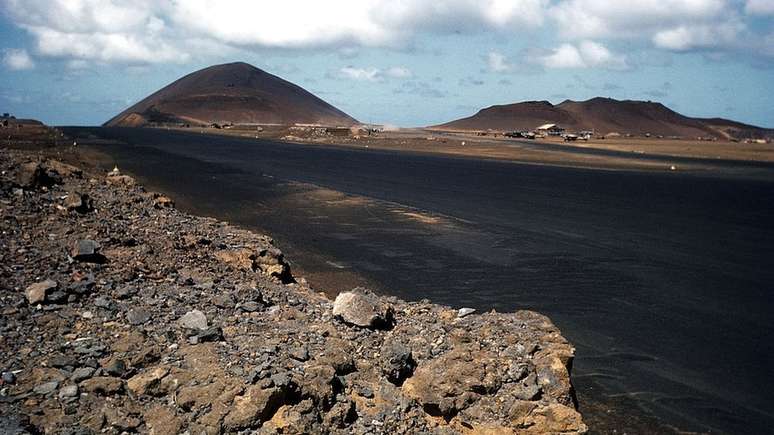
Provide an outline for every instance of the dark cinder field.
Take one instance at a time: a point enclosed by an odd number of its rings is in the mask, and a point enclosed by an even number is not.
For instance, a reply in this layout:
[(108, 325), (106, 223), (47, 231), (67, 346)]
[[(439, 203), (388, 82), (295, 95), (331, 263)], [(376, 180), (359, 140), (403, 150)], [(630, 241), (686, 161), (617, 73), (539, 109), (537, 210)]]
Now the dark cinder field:
[(360, 150), (147, 129), (100, 129), (70, 128), (65, 131), (87, 147), (109, 157), (104, 160), (138, 176), (146, 185), (172, 194), (184, 209), (267, 231), (314, 286), (331, 293), (363, 282), (405, 299), (428, 299), (438, 303), (504, 311), (531, 309), (548, 315), (578, 349), (573, 374), (582, 413), (593, 431), (651, 428), (660, 432), (673, 428), (704, 432), (765, 433), (774, 425), (774, 379), (769, 372), (774, 363), (774, 297), (774, 167), (758, 164), (747, 178), (745, 164), (716, 162), (712, 171), (691, 172), (596, 170), (372, 150)]

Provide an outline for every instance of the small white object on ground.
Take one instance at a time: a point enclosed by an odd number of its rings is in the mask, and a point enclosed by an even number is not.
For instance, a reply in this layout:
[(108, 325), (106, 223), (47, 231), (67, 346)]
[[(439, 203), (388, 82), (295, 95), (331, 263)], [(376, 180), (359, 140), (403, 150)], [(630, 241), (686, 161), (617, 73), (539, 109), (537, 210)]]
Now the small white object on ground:
[(477, 311), (473, 308), (464, 307), (459, 309), (458, 312), (457, 316), (458, 318), (462, 318), (467, 316)]

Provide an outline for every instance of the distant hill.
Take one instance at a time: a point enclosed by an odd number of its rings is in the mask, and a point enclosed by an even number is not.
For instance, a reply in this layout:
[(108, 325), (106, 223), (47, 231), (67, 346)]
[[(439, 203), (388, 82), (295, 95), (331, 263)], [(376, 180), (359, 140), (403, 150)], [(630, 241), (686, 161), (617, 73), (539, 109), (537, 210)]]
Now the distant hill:
[(222, 123), (259, 123), (292, 125), (296, 123), (321, 124), (332, 126), (350, 126), (358, 123), (355, 119), (300, 87), (246, 63), (239, 62), (209, 67), (188, 75), (159, 90), (105, 123), (104, 126), (126, 126), (135, 127), (163, 123), (184, 123), (199, 124)]
[(484, 109), (472, 116), (429, 128), (441, 130), (497, 130), (501, 131), (522, 130), (531, 130), (542, 124), (554, 123), (570, 131), (594, 130), (599, 134), (615, 133), (641, 135), (647, 134), (663, 136), (737, 138), (761, 138), (774, 136), (774, 130), (757, 127), (719, 118), (709, 119), (692, 118), (680, 114), (657, 102), (625, 101), (599, 97), (580, 102), (568, 100), (556, 105), (544, 101), (492, 106)]

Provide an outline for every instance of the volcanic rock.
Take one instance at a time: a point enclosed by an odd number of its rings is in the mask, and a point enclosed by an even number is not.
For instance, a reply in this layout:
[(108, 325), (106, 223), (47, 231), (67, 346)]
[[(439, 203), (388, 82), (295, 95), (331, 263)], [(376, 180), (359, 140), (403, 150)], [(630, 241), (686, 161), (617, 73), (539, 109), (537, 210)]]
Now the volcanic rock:
[[(155, 207), (156, 196), (135, 185), (105, 183), (104, 172), (81, 177), (63, 167), (56, 170), (64, 183), (16, 194), (15, 179), (20, 164), (30, 161), (30, 155), (0, 148), (0, 199), (6, 218), (0, 220), (1, 274), (0, 299), (6, 302), (0, 323), (0, 340), (4, 353), (0, 425), (22, 424), (32, 433), (298, 433), (364, 434), (371, 433), (582, 433), (587, 430), (577, 410), (569, 374), (574, 350), (547, 318), (525, 310), (508, 314), (488, 313), (459, 319), (457, 310), (424, 302), (406, 302), (358, 289), (343, 294), (332, 302), (300, 279), (296, 285), (283, 257), (270, 238), (214, 219), (191, 216), (171, 207)], [(56, 253), (71, 252), (70, 241), (99, 239), (105, 248), (90, 245), (87, 254), (105, 253), (111, 261), (99, 264), (62, 258)], [(46, 290), (44, 302), (57, 295), (60, 304), (39, 309), (20, 293), (41, 277), (56, 279), (61, 285)], [(96, 210), (87, 214), (63, 213), (57, 202), (73, 191), (89, 196)], [(21, 373), (11, 381), (10, 369)], [(45, 160), (47, 168), (60, 166)]]
[(121, 379), (113, 377), (103, 376), (98, 376), (82, 381), (80, 384), (81, 389), (86, 392), (101, 395), (112, 395), (121, 392), (123, 388), (123, 383)]
[(59, 386), (59, 381), (51, 381), (36, 386), (33, 390), (34, 394), (45, 395), (54, 392)]
[(62, 184), (62, 178), (58, 172), (38, 162), (27, 162), (19, 166), (16, 180), (19, 186), (26, 188), (50, 187), (56, 184)]
[(33, 187), (37, 185), (42, 175), (42, 168), (38, 162), (28, 162), (20, 165), (17, 171), (16, 182), (23, 187)]
[(387, 328), (391, 325), (393, 310), (391, 306), (368, 290), (356, 287), (353, 291), (340, 293), (336, 298), (333, 305), (333, 315), (339, 317), (346, 323), (365, 328)]
[(77, 385), (67, 385), (69, 386), (62, 387), (58, 393), (58, 397), (61, 399), (73, 398), (78, 396), (79, 391)]
[(139, 325), (143, 324), (149, 320), (151, 316), (147, 310), (140, 308), (130, 309), (126, 314), (126, 318), (128, 322), (132, 325)]
[(262, 249), (258, 250), (242, 247), (244, 248), (227, 249), (215, 253), (215, 257), (225, 264), (241, 270), (259, 272), (266, 276), (275, 278), (284, 283), (289, 283), (293, 281), (290, 271), (290, 267), (284, 259), (282, 252), (276, 248)]
[(203, 343), (210, 342), (214, 342), (223, 340), (223, 333), (222, 329), (218, 326), (212, 326), (200, 331), (196, 336), (199, 342)]
[(259, 425), (270, 418), (281, 405), (285, 394), (278, 388), (261, 389), (260, 387), (253, 386), (248, 388), (247, 392), (243, 395), (234, 398), (231, 410), (225, 417), (223, 421), (223, 425), (226, 430), (232, 431), (251, 428)]
[(95, 263), (104, 263), (106, 259), (103, 255), (99, 253), (101, 246), (97, 241), (86, 239), (84, 240), (78, 240), (73, 246), (71, 255), (73, 259), (80, 262)]
[(425, 364), (418, 366), (413, 377), (407, 380), (404, 385), (409, 395), (421, 403), (428, 413), (449, 418), (453, 417), (460, 411), (476, 401), (480, 395), (490, 394), (495, 391), (501, 386), (501, 382), (496, 373), (491, 371), (497, 365), (493, 363), (496, 357), (492, 354), (480, 352), (472, 347), (455, 349)]
[(121, 377), (125, 374), (127, 370), (126, 363), (121, 359), (116, 358), (112, 358), (103, 368), (106, 373), (112, 376)]
[(384, 374), (390, 382), (397, 385), (401, 385), (405, 379), (412, 375), (415, 368), (416, 364), (409, 348), (401, 343), (394, 341), (388, 341), (381, 347), (382, 369)]
[(2, 372), (2, 376), (0, 378), (1, 379), (3, 384), (14, 384), (16, 381), (16, 377), (14, 373), (9, 371), (5, 371), (7, 372)]
[(75, 369), (69, 379), (77, 383), (89, 378), (95, 373), (95, 369), (90, 367), (80, 367)]
[(173, 200), (163, 195), (159, 195), (157, 196), (156, 196), (153, 202), (154, 207), (157, 208), (174, 207), (175, 204)]
[(458, 310), (457, 317), (459, 318), (463, 318), (469, 315), (474, 313), (476, 310), (472, 308), (461, 308)]
[(179, 434), (183, 425), (183, 420), (176, 415), (174, 411), (167, 407), (162, 405), (157, 405), (144, 412), (143, 419), (149, 428), (151, 434)]
[(47, 293), (57, 288), (58, 284), (56, 281), (49, 279), (28, 286), (25, 292), (26, 297), (29, 303), (33, 305), (45, 302)]
[(128, 188), (134, 187), (136, 183), (133, 177), (121, 173), (116, 167), (114, 170), (108, 173), (106, 179), (105, 177), (105, 182), (111, 185), (120, 186)]
[(68, 210), (72, 210), (82, 214), (87, 213), (93, 209), (92, 202), (88, 195), (73, 191), (73, 192), (68, 193), (67, 197), (65, 201), (65, 206)]
[(195, 330), (206, 330), (208, 326), (207, 318), (204, 313), (198, 310), (193, 310), (188, 312), (183, 316), (179, 320), (180, 325), (185, 328)]
[(162, 379), (169, 373), (169, 368), (165, 367), (159, 367), (144, 373), (136, 375), (127, 381), (126, 385), (128, 390), (137, 396), (144, 395), (158, 395), (163, 392), (160, 388)]

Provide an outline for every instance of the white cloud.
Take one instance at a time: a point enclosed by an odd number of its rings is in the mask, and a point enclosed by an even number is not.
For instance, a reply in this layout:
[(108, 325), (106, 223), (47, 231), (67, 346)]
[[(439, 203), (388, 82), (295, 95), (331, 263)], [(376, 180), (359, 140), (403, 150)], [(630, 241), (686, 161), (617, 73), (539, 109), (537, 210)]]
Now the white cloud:
[(280, 2), (258, 2), (250, 0), (181, 0), (170, 2), (158, 2), (149, 0), (0, 0), (11, 19), (35, 37), (38, 51), (47, 56), (108, 62), (144, 63), (184, 61), (196, 52), (195, 44), (212, 43), (240, 47), (272, 47), (287, 48), (369, 46), (398, 46), (408, 43), (419, 33), (483, 32), (492, 30), (507, 31), (515, 27), (538, 27), (543, 21), (543, 15), (549, 0), (452, 0), (441, 2), (433, 0), (402, 1), (380, 0), (329, 0), (325, 1), (287, 0)]
[(747, 0), (745, 7), (745, 12), (752, 15), (774, 15), (774, 0)]
[(384, 70), (375, 67), (359, 68), (351, 66), (347, 66), (338, 70), (338, 76), (342, 78), (362, 81), (379, 82), (383, 81), (387, 78), (404, 79), (412, 77), (412, 72), (408, 69), (404, 67), (392, 67)]
[(508, 61), (506, 57), (500, 53), (495, 51), (490, 51), (487, 56), (487, 64), (488, 68), (491, 72), (500, 73), (511, 71), (513, 67)]
[(604, 0), (566, 0), (551, 7), (550, 14), (559, 26), (563, 35), (575, 38), (630, 37), (647, 37), (658, 31), (684, 25), (716, 22), (728, 17), (732, 10), (727, 0), (643, 0), (627, 2)]
[(653, 37), (653, 42), (657, 47), (675, 51), (685, 51), (695, 49), (711, 49), (727, 47), (735, 45), (739, 36), (743, 30), (743, 24), (736, 22), (729, 22), (709, 25), (680, 26), (657, 32)]
[(450, 32), (461, 31), (472, 32), (496, 29), (507, 30), (513, 26), (540, 26), (548, 0), (451, 0), (440, 2), (433, 0), (400, 1), (382, 0), (334, 0), (310, 2), (305, 0), (285, 0), (281, 2), (255, 2), (243, 0), (222, 0), (217, 2), (206, 0), (177, 1), (170, 12), (173, 22), (184, 28), (209, 35), (226, 43), (275, 47), (316, 47), (329, 45), (354, 44), (369, 46), (392, 46), (401, 44), (419, 32)]
[(382, 73), (380, 69), (371, 67), (372, 68), (357, 68), (349, 66), (340, 69), (339, 73), (342, 78), (345, 78), (362, 81), (373, 81), (371, 82), (379, 81), (383, 79)]
[(108, 62), (147, 63), (188, 61), (189, 55), (166, 42), (149, 40), (133, 34), (103, 33), (85, 34), (67, 33), (45, 28), (36, 28), (32, 30), (37, 37), (37, 48), (40, 53), (48, 56), (84, 60), (94, 60)]
[(620, 70), (629, 68), (626, 62), (625, 56), (612, 53), (608, 48), (601, 44), (591, 41), (583, 41), (579, 44), (579, 48), (581, 55), (587, 66), (592, 67), (604, 67), (604, 68)]
[(549, 68), (585, 68), (586, 65), (578, 49), (573, 44), (566, 43), (553, 50), (553, 52), (538, 58), (538, 62)]
[(547, 53), (537, 55), (532, 57), (531, 61), (542, 65), (547, 68), (604, 68), (614, 70), (624, 70), (629, 68), (625, 56), (615, 54), (603, 45), (599, 43), (591, 41), (583, 41), (576, 45), (568, 43), (563, 44)]
[[(735, 0), (642, 0), (634, 2), (614, 2), (607, 0), (565, 0), (550, 8), (549, 14), (559, 26), (561, 35), (567, 39), (610, 38), (628, 38), (649, 41), (658, 48), (673, 51), (706, 50), (738, 50), (744, 46), (748, 28), (741, 17), (741, 4)], [(772, 0), (749, 0), (747, 6), (749, 10), (752, 4), (753, 10), (766, 10), (759, 3), (773, 4)]]
[(409, 78), (413, 76), (411, 70), (405, 67), (391, 67), (385, 71), (385, 75), (389, 77), (402, 79), (405, 78)]
[[(330, 0), (323, 1), (285, 0), (278, 2), (243, 0), (180, 0), (160, 2), (152, 0), (0, 0), (6, 15), (34, 38), (36, 54), (66, 60), (135, 64), (187, 61), (192, 58), (227, 57), (233, 53), (264, 48), (324, 48), (339, 52), (342, 57), (350, 56), (361, 47), (411, 47), (418, 35), (496, 33), (511, 35), (542, 28), (554, 32), (546, 23), (558, 25), (559, 43), (565, 42), (580, 50), (579, 41), (627, 38), (648, 42), (658, 48), (674, 51), (700, 49), (735, 50), (755, 39), (745, 24), (751, 14), (764, 15), (774, 13), (774, 0), (640, 0), (628, 2), (609, 0)], [(490, 53), (488, 60), (490, 70), (504, 72), (509, 68), (506, 60)], [(585, 65), (595, 63), (582, 58)], [(570, 48), (560, 46), (566, 53)]]
[(35, 66), (34, 62), (26, 50), (22, 49), (9, 49), (5, 51), (3, 58), (3, 63), (9, 70), (26, 70), (33, 69)]
[(56, 0), (2, 0), (6, 11), (19, 26), (25, 29), (35, 38), (37, 51), (42, 55), (73, 60), (138, 63), (186, 61), (190, 56), (179, 48), (172, 31), (168, 29), (163, 17), (164, 7), (149, 0), (124, 1), (114, 0), (94, 0), (78, 1)]

